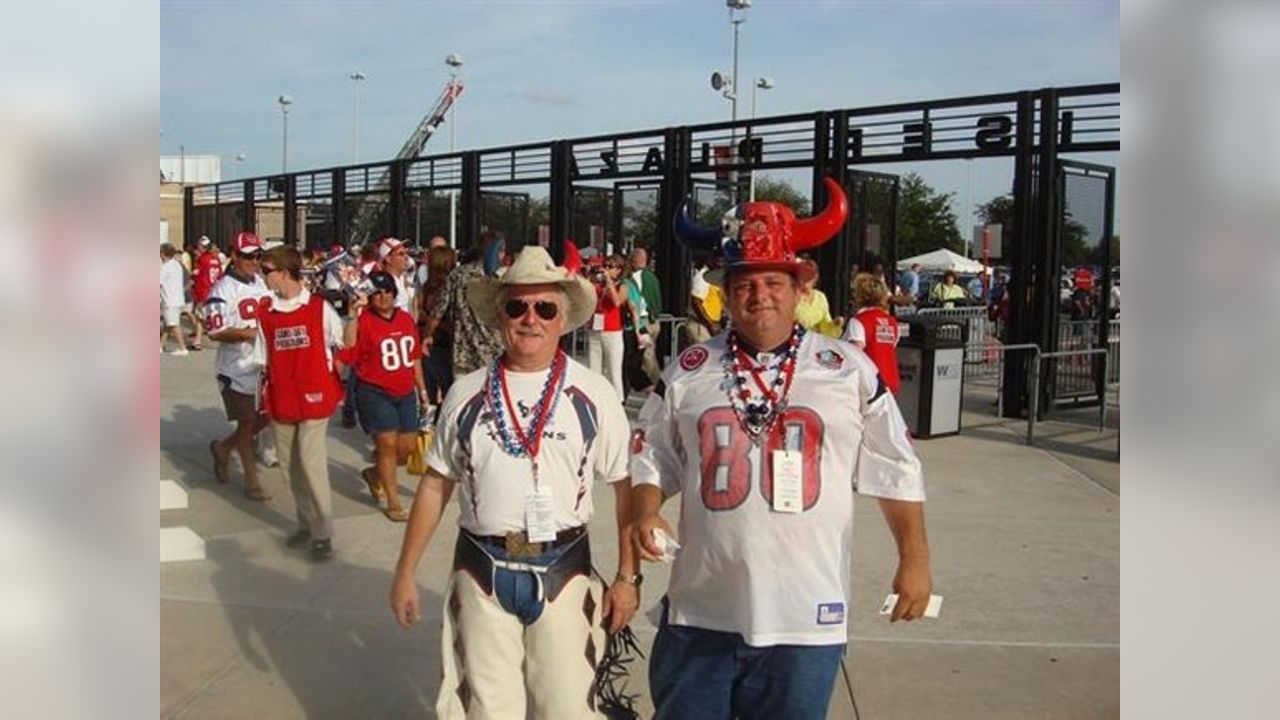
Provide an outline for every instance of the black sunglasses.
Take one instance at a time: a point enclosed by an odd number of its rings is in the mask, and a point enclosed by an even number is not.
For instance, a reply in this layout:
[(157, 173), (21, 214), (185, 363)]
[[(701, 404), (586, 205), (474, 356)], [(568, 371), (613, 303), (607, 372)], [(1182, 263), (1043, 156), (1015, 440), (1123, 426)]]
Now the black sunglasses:
[(282, 270), (280, 267), (268, 266), (263, 265), (261, 269), (264, 276), (269, 275), (277, 271)]
[(539, 319), (548, 321), (553, 320), (557, 315), (560, 307), (553, 301), (537, 301), (532, 303), (519, 299), (513, 299), (506, 302), (504, 306), (504, 312), (511, 320), (520, 319), (526, 314), (531, 304)]

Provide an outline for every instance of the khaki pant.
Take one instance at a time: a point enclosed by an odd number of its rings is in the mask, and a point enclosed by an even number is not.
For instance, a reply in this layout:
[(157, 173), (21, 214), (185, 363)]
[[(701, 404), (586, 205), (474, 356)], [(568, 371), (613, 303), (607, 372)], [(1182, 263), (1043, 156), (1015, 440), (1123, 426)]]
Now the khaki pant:
[(281, 470), (285, 475), (295, 502), (299, 528), (310, 532), (313, 539), (329, 539), (332, 535), (331, 487), (328, 476), (326, 438), (328, 419), (305, 420), (297, 424), (272, 422), (276, 438), (277, 452)]
[(566, 584), (553, 603), (548, 603), (537, 620), (526, 628), (493, 597), (485, 593), (466, 571), (454, 572), (446, 592), (441, 642), (444, 671), (436, 708), (440, 720), (505, 720), (526, 718), (526, 688), (535, 720), (575, 720), (600, 717), (591, 694), (596, 664), (603, 655), (607, 638), (602, 626), (602, 589), (599, 582), (579, 575)]

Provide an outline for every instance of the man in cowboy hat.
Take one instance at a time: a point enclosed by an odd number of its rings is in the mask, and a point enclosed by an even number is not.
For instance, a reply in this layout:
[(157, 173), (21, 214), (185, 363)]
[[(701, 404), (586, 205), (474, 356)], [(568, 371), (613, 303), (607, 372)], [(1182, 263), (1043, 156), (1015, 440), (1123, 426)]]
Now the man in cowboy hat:
[[(467, 285), (468, 301), (481, 322), (500, 331), (504, 352), (484, 367), (458, 378), (442, 403), (435, 437), (412, 509), (391, 592), (391, 606), (398, 622), (407, 629), (421, 614), (414, 572), (456, 484), (460, 492), (459, 529), (451, 581), (446, 592), (442, 646), (444, 674), (436, 709), (440, 718), (524, 718), (527, 692), (536, 718), (582, 718), (598, 716), (592, 682), (606, 646), (604, 631), (615, 632), (624, 627), (638, 605), (639, 574), (622, 533), (629, 515), (628, 421), (608, 380), (569, 358), (558, 346), (561, 336), (586, 322), (595, 310), (595, 294), (589, 281), (554, 264), (544, 248), (528, 245), (502, 277), (483, 277)], [(592, 483), (612, 483), (616, 494), (620, 555), (617, 577), (606, 592), (592, 576), (586, 524), (592, 513)]]
[(848, 344), (802, 328), (794, 321), (800, 286), (815, 269), (797, 260), (796, 253), (822, 244), (838, 231), (849, 212), (841, 186), (827, 179), (827, 208), (812, 219), (797, 219), (787, 206), (751, 201), (730, 211), (719, 228), (692, 225), (682, 207), (675, 222), (684, 243), (723, 253), (728, 263), (707, 278), (724, 287), (733, 330), (684, 350), (647, 401), (632, 440), (634, 550), (645, 560), (661, 559), (669, 547), (660, 533), (676, 534), (657, 512), (667, 498), (681, 494), (679, 544), (650, 662), (650, 688), (658, 717), (824, 718), (846, 641), (854, 493), (876, 496), (898, 546), (899, 564), (893, 587), (900, 595), (891, 620), (918, 618), (924, 611), (932, 588), (923, 514), (924, 480), (899, 410), (865, 354)]

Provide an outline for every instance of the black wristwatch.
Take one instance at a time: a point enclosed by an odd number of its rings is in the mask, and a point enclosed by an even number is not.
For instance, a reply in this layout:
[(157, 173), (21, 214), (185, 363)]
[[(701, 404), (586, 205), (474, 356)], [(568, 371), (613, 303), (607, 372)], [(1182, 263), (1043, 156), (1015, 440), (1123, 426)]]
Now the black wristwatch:
[(640, 572), (630, 576), (619, 573), (615, 576), (615, 582), (623, 582), (634, 586), (638, 588), (642, 585), (644, 577)]

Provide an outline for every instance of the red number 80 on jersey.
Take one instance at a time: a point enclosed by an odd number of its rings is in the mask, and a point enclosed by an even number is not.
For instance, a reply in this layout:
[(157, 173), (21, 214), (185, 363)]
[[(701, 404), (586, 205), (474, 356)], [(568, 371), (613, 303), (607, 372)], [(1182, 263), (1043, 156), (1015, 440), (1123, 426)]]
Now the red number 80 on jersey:
[(772, 506), (773, 498), (773, 480), (770, 460), (774, 449), (799, 450), (803, 455), (802, 475), (803, 509), (807, 511), (815, 505), (820, 494), (821, 480), (820, 474), (823, 422), (816, 412), (807, 407), (790, 407), (785, 410), (766, 439), (759, 455), (763, 468), (756, 472), (751, 454), (751, 439), (741, 427), (731, 407), (724, 406), (709, 409), (699, 417), (697, 425), (700, 440), (701, 480), (700, 494), (705, 506), (711, 511), (730, 510), (742, 504), (750, 493), (753, 473), (758, 475), (763, 499)]

